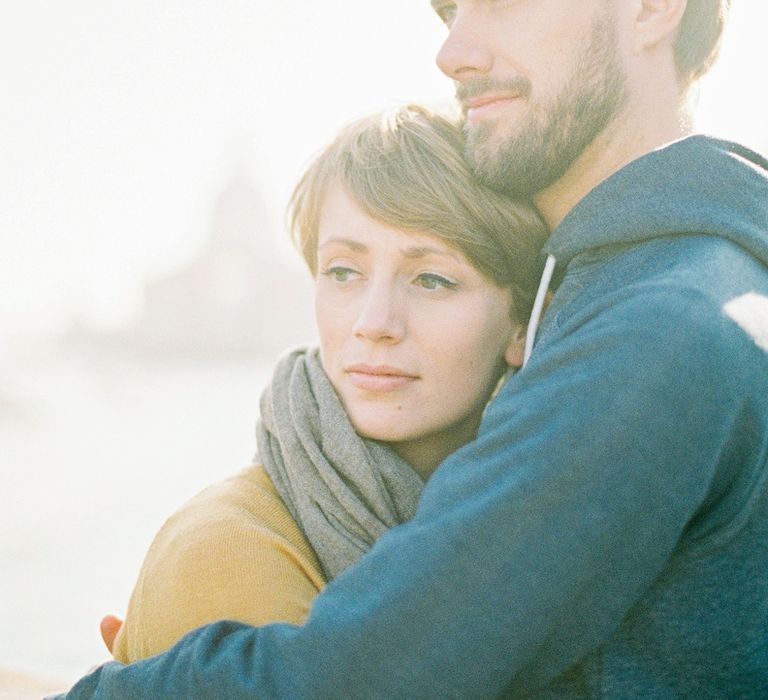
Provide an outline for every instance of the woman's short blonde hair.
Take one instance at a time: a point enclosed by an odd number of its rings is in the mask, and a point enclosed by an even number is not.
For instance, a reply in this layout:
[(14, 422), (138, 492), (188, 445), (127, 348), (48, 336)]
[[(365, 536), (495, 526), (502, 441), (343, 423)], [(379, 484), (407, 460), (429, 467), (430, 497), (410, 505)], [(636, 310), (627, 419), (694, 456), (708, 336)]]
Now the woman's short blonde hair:
[(331, 188), (338, 185), (372, 218), (402, 230), (432, 235), (459, 249), (474, 266), (491, 281), (512, 291), (514, 318), (527, 323), (540, 270), (539, 253), (547, 234), (544, 224), (532, 205), (513, 200), (485, 187), (474, 180), (463, 158), (463, 140), (458, 124), (423, 107), (410, 105), (355, 121), (346, 127), (311, 163), (293, 191), (288, 210), (291, 235), (312, 273), (316, 275), (318, 229), (324, 201)]

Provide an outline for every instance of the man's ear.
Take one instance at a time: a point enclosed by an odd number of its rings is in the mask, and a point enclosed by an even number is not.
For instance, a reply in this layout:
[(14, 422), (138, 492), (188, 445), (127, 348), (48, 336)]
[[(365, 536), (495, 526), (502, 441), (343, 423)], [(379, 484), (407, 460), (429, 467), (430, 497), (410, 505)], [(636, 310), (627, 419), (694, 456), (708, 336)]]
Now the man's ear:
[(513, 329), (509, 342), (505, 351), (504, 357), (507, 364), (511, 367), (518, 368), (522, 366), (523, 362), (524, 350), (527, 326), (523, 324), (517, 324)]
[(686, 9), (688, 0), (636, 0), (635, 34), (636, 40), (636, 50), (640, 51), (654, 46), (664, 41), (674, 42), (678, 28)]

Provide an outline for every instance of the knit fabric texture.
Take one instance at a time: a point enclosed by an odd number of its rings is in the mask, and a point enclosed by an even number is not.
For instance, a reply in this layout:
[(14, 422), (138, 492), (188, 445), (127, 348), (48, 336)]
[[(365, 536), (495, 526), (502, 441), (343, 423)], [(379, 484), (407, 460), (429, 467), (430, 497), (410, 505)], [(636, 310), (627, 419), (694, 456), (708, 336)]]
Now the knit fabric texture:
[(322, 367), (318, 348), (295, 350), (282, 357), (277, 365), (271, 382), (261, 397), (261, 417), (257, 425), (258, 460), (265, 468), (281, 497), (314, 549), (326, 576), (330, 580), (362, 557), (385, 531), (408, 520), (414, 515), (424, 482), (414, 469), (384, 444), (360, 437), (355, 431), (338, 397)]

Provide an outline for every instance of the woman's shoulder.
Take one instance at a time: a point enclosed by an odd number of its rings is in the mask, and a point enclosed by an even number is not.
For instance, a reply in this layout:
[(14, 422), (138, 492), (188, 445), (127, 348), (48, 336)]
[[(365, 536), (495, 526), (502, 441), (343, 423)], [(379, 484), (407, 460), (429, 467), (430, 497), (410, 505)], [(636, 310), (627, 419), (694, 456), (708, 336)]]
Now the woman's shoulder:
[(266, 472), (257, 464), (229, 478), (208, 487), (188, 501), (164, 523), (149, 548), (129, 603), (125, 622), (115, 642), (115, 658), (125, 662), (147, 657), (167, 648), (191, 629), (218, 619), (231, 619), (257, 625), (278, 621), (301, 623), (307, 615), (313, 599), (325, 583), (315, 554), (278, 495)]
[(253, 464), (233, 475), (206, 487), (182, 505), (170, 519), (182, 522), (195, 521), (202, 517), (206, 520), (210, 517), (227, 517), (246, 518), (252, 522), (272, 522), (275, 518), (278, 522), (287, 517), (291, 517), (264, 468), (258, 464)]
[(193, 546), (199, 542), (208, 547), (224, 547), (228, 549), (238, 543), (242, 545), (251, 542), (262, 543), (272, 541), (278, 546), (287, 546), (294, 550), (314, 568), (320, 569), (313, 550), (277, 492), (269, 476), (261, 465), (253, 464), (234, 475), (207, 487), (188, 501), (166, 521), (157, 538), (167, 544)]

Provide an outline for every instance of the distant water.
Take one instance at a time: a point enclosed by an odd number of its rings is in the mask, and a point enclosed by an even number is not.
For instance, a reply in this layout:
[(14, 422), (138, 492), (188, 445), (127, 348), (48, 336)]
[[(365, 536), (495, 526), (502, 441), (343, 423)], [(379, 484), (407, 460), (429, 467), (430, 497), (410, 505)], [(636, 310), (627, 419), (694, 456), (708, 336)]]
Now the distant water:
[(65, 688), (94, 665), (108, 659), (97, 629), (100, 618), (108, 612), (123, 613), (145, 551), (155, 531), (178, 505), (209, 483), (247, 466), (256, 448), (253, 429), (260, 391), (269, 376), (271, 361), (152, 362), (126, 357), (62, 355), (39, 344), (0, 353), (0, 667), (60, 681)]

